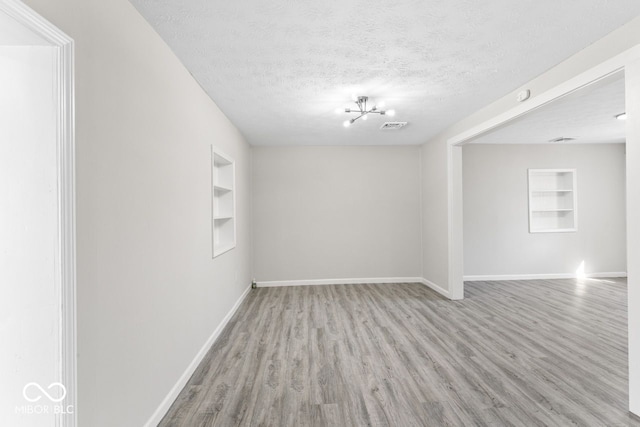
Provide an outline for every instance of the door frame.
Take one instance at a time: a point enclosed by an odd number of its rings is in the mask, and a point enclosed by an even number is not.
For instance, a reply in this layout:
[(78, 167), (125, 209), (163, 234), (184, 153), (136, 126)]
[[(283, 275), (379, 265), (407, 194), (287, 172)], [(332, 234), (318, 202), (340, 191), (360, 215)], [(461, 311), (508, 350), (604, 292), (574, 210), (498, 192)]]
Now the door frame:
[(58, 381), (66, 387), (65, 407), (73, 406), (73, 413), (57, 415), (56, 426), (73, 427), (77, 425), (77, 340), (76, 317), (76, 262), (75, 171), (74, 76), (74, 40), (68, 36), (19, 0), (0, 0), (0, 10), (48, 42), (56, 51), (54, 77), (58, 100), (56, 119), (58, 202), (58, 228), (56, 262), (56, 277), (55, 284), (59, 310), (59, 339), (57, 369)]
[[(448, 254), (449, 258), (448, 283), (451, 299), (462, 299), (464, 295), (463, 225), (462, 146), (477, 136), (502, 126), (526, 114), (621, 71), (625, 71), (625, 86), (627, 119), (626, 123), (627, 131), (627, 186), (626, 203), (627, 225), (627, 267), (629, 307), (640, 305), (640, 289), (636, 283), (640, 278), (640, 244), (637, 233), (640, 228), (640, 194), (632, 191), (640, 180), (640, 173), (632, 171), (640, 168), (634, 163), (640, 156), (640, 88), (640, 76), (636, 76), (640, 71), (640, 44), (629, 49), (504, 112), (448, 139), (447, 149), (448, 233)], [(640, 368), (633, 360), (640, 356), (640, 314), (636, 310), (628, 309), (629, 356), (629, 387), (630, 411), (640, 416)]]

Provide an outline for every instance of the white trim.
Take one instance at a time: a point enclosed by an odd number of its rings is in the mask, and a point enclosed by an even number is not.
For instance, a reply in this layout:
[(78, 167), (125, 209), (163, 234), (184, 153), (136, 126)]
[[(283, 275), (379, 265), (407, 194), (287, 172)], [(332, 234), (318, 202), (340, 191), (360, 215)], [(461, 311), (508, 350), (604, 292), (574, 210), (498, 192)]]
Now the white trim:
[(430, 281), (428, 279), (422, 278), (420, 283), (430, 288), (448, 299), (452, 299), (450, 294), (449, 291)]
[(629, 410), (636, 415), (640, 416), (640, 366), (637, 362), (640, 358), (640, 296), (640, 290), (638, 281), (640, 277), (640, 241), (638, 237), (640, 233), (640, 189), (637, 184), (640, 180), (640, 171), (638, 167), (640, 160), (640, 57), (625, 64), (625, 100), (627, 117), (626, 126), (626, 203), (627, 233), (627, 269), (629, 274), (628, 287), (628, 326)]
[(256, 283), (257, 287), (276, 287), (299, 286), (333, 285), (350, 284), (385, 284), (408, 283), (423, 283), (424, 278), (416, 277), (389, 277), (385, 278), (362, 278), (340, 279), (324, 279), (302, 280), (272, 281), (257, 281)]
[(424, 276), (424, 224), (424, 217), (423, 194), (422, 188), (423, 178), (423, 148), (424, 147), (420, 146), (418, 159), (419, 163), (419, 174), (420, 184), (418, 188), (419, 193), (420, 211), (420, 240), (421, 250), (420, 259), (421, 275)]
[(464, 298), (463, 270), (464, 263), (463, 262), (463, 227), (461, 226), (463, 222), (462, 167), (462, 148), (459, 146), (451, 146), (447, 150), (447, 174), (448, 214), (449, 218), (447, 226), (448, 238), (448, 292), (451, 299), (458, 300)]
[[(464, 275), (464, 281), (483, 281), (528, 280), (553, 279), (574, 279), (578, 278), (576, 273), (554, 273), (550, 274), (521, 274), (499, 275)], [(585, 277), (588, 278), (622, 278), (627, 277), (627, 272), (598, 272), (596, 273), (587, 273)]]
[(249, 293), (251, 286), (248, 286), (231, 309), (216, 328), (175, 384), (150, 418), (144, 425), (146, 427), (153, 427), (159, 424), (191, 377), (206, 355), (238, 309)]
[(60, 311), (59, 336), (60, 342), (58, 367), (59, 382), (65, 385), (67, 392), (64, 404), (74, 408), (73, 413), (58, 415), (55, 419), (55, 426), (73, 427), (77, 425), (77, 338), (76, 315), (76, 265), (75, 206), (75, 154), (74, 55), (74, 40), (50, 23), (33, 10), (18, 0), (0, 0), (0, 10), (51, 44), (57, 51), (55, 75), (58, 99), (57, 118), (57, 138), (58, 212), (59, 218), (58, 239), (57, 278), (56, 282)]

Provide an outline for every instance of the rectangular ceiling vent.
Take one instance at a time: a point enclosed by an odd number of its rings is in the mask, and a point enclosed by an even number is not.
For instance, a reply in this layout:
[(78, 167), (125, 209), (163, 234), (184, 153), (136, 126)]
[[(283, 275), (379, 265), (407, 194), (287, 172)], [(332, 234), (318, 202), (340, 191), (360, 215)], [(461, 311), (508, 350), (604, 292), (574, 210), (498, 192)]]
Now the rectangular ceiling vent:
[(570, 142), (576, 140), (576, 138), (570, 137), (560, 137), (553, 139), (549, 140), (549, 142), (554, 143), (559, 143)]
[(390, 130), (399, 129), (407, 125), (407, 122), (386, 122), (379, 128), (382, 130)]

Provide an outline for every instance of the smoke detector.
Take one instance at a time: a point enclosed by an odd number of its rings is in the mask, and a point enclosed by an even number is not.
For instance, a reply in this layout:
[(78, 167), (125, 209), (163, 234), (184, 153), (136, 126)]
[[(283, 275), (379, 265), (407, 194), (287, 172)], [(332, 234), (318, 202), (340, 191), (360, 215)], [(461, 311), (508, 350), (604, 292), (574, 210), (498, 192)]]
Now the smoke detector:
[(554, 143), (561, 143), (573, 141), (577, 138), (569, 137), (560, 137), (553, 139), (549, 140), (549, 142)]
[(379, 128), (382, 130), (390, 130), (399, 129), (407, 125), (407, 122), (401, 122), (395, 121), (397, 122), (386, 122)]

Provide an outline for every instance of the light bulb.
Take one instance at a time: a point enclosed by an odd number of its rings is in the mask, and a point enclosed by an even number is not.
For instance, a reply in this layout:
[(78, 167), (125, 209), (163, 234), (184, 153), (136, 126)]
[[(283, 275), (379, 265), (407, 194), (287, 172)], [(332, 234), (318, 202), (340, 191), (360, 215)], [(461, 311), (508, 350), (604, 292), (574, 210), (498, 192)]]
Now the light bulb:
[(336, 114), (340, 114), (346, 111), (345, 110), (344, 108), (336, 108), (335, 111)]
[(386, 105), (384, 101), (376, 103), (376, 107), (379, 109), (383, 109), (385, 105)]
[(626, 120), (627, 116), (626, 117), (626, 112), (624, 113), (622, 113), (615, 116), (617, 118), (615, 119), (622, 120)]
[(343, 122), (343, 126), (347, 128), (350, 127), (351, 123), (352, 123), (351, 120), (347, 120)]
[(386, 110), (386, 115), (391, 116), (395, 116), (395, 110)]
[(362, 118), (363, 120), (367, 120), (368, 118), (368, 114), (365, 114)]

